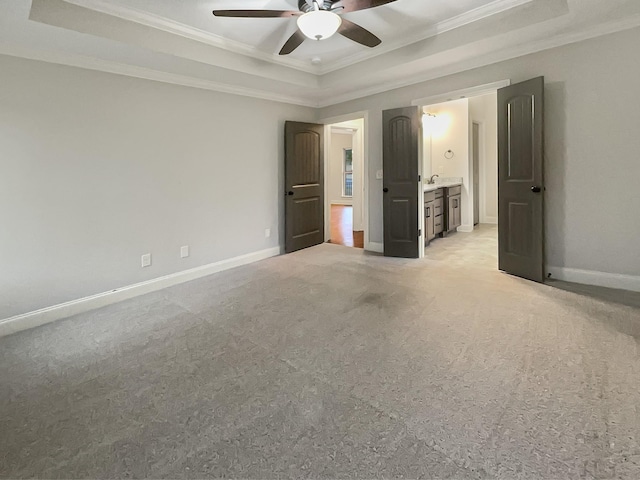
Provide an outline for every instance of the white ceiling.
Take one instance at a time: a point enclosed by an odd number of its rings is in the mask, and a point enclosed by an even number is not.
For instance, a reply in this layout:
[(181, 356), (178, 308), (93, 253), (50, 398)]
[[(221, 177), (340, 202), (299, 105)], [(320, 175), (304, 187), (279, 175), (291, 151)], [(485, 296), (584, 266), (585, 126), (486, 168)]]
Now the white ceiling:
[[(383, 48), (369, 49), (338, 35), (321, 42), (307, 41), (284, 60), (276, 55), (284, 43), (296, 29), (296, 18), (253, 19), (249, 18), (221, 18), (212, 16), (212, 9), (298, 10), (298, 0), (201, 0), (187, 1), (165, 0), (102, 0), (99, 4), (93, 0), (76, 0), (78, 4), (102, 8), (115, 14), (130, 17), (133, 13), (147, 17), (151, 23), (155, 20), (174, 22), (181, 27), (193, 30), (210, 37), (210, 41), (231, 44), (247, 51), (255, 50), (269, 56), (271, 60), (313, 71), (311, 60), (318, 56), (324, 65), (317, 70), (327, 71), (339, 60), (354, 57), (358, 59), (367, 58), (422, 39), (429, 35), (434, 27), (441, 29), (444, 22), (449, 21), (461, 25), (478, 18), (531, 1), (527, 0), (506, 1), (484, 0), (403, 0), (381, 7), (345, 14), (345, 18), (357, 23), (370, 30), (385, 41)], [(290, 58), (300, 62), (287, 62)], [(473, 11), (473, 18), (468, 17)]]
[[(373, 9), (345, 14), (347, 18), (370, 30), (383, 40), (382, 46), (370, 49), (339, 36), (320, 42), (308, 40), (290, 56), (279, 56), (277, 52), (296, 27), (295, 18), (242, 19), (213, 17), (213, 9), (254, 9), (297, 10), (297, 0), (0, 0), (0, 53), (19, 56), (192, 86), (312, 106), (323, 106), (572, 42), (638, 26), (640, 22), (640, 0), (401, 0)], [(322, 60), (318, 66), (310, 62), (315, 56)]]

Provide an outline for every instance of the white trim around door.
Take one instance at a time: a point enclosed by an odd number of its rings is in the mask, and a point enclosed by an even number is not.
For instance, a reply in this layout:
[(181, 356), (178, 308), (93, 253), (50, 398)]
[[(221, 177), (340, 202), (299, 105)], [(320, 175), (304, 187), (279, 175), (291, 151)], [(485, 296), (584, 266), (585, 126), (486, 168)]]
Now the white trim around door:
[[(362, 209), (364, 232), (364, 250), (378, 252), (377, 246), (370, 243), (369, 234), (370, 234), (369, 223), (369, 177), (368, 144), (367, 140), (369, 120), (369, 111), (363, 111), (319, 120), (320, 123), (325, 125), (325, 160), (324, 164), (325, 172), (325, 192), (328, 192), (328, 183), (329, 179), (328, 170), (328, 159), (330, 152), (331, 125), (345, 122), (361, 120), (363, 125), (354, 132), (354, 152), (359, 149), (361, 160), (361, 169), (360, 173), (362, 192)], [(330, 215), (331, 201), (328, 195), (325, 195), (325, 241), (330, 240)], [(356, 148), (356, 141), (358, 144)]]

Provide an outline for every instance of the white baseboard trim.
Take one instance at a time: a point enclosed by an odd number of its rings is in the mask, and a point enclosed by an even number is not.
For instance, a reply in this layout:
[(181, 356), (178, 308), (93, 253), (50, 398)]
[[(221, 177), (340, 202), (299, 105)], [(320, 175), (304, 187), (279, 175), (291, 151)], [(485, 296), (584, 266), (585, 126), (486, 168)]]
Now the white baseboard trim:
[(474, 231), (474, 226), (472, 225), (462, 225), (456, 229), (456, 231), (466, 233), (470, 233)]
[(482, 217), (480, 223), (485, 224), (498, 224), (498, 220), (497, 217)]
[(350, 206), (353, 206), (353, 201), (351, 200), (344, 200), (340, 199), (342, 200), (335, 200), (330, 202), (331, 205)]
[(105, 306), (172, 286), (200, 278), (229, 269), (255, 262), (279, 255), (281, 251), (281, 247), (274, 247), (187, 270), (182, 271), (143, 282), (127, 286), (34, 311), (0, 320), (0, 337), (8, 335)]
[(547, 271), (553, 279), (576, 283), (640, 292), (640, 276), (607, 273), (603, 272), (577, 269), (561, 267), (548, 266)]
[(365, 244), (365, 250), (370, 252), (379, 253), (384, 253), (384, 247), (383, 243), (369, 242)]

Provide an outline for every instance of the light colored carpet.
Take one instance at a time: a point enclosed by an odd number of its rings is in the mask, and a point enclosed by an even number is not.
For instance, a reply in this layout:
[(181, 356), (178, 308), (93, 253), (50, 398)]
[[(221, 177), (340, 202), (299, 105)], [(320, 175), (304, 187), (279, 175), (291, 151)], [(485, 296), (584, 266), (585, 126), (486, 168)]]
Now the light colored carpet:
[(383, 258), (354, 249), (328, 244), (230, 271), (0, 339), (0, 477), (83, 478), (322, 477), (489, 478), (640, 478), (640, 361), (637, 336), (640, 310), (634, 307), (521, 280), (496, 271), (495, 228), (482, 226), (475, 234), (459, 234), (432, 242), (423, 261)]

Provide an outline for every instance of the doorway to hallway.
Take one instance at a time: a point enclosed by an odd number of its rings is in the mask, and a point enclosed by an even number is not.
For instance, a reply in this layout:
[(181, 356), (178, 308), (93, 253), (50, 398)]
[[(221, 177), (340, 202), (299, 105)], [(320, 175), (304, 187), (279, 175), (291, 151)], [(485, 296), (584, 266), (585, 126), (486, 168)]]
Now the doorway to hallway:
[(328, 143), (326, 151), (326, 190), (328, 221), (328, 242), (350, 247), (364, 248), (365, 227), (364, 214), (364, 185), (365, 181), (364, 170), (363, 139), (364, 119), (356, 119), (328, 125), (326, 131)]

